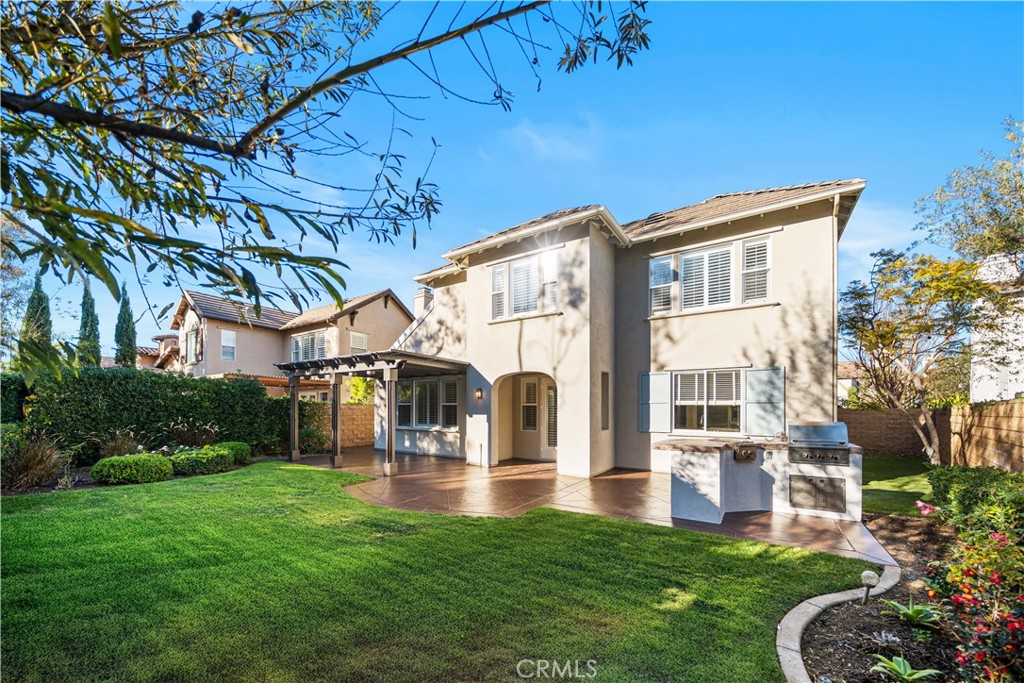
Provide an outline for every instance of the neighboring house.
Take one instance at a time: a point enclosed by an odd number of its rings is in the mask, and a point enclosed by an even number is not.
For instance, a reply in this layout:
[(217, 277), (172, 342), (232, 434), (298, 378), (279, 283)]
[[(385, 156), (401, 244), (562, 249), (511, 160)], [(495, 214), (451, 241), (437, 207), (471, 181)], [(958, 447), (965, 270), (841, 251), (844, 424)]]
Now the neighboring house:
[(842, 361), (837, 364), (836, 375), (836, 383), (837, 399), (840, 401), (850, 398), (852, 392), (859, 390), (867, 374), (863, 367), (859, 363), (852, 361)]
[[(152, 337), (153, 342), (157, 342), (157, 346), (152, 347), (137, 346), (136, 368), (157, 371), (175, 371), (179, 370), (177, 363), (177, 334), (162, 334)], [(111, 356), (105, 356), (101, 358), (100, 366), (104, 368), (111, 368), (117, 366), (115, 358)]]
[[(777, 437), (795, 420), (833, 421), (836, 407), (837, 327), (837, 243), (866, 182), (854, 179), (717, 195), (700, 203), (621, 225), (603, 205), (566, 209), (525, 222), (445, 253), (448, 263), (416, 278), (425, 288), (417, 293), (417, 319), (383, 358), (399, 365), (395, 400), (396, 450), (466, 459), (468, 463), (492, 466), (509, 459), (556, 461), (558, 473), (588, 477), (616, 467), (668, 471), (670, 452), (652, 447), (669, 437), (728, 440)], [(384, 447), (386, 401), (378, 400), (378, 447)]]
[(972, 403), (1013, 399), (1024, 392), (1024, 345), (1021, 341), (1024, 337), (1024, 287), (1016, 280), (1021, 271), (1020, 264), (1008, 255), (995, 255), (987, 258), (982, 264), (978, 275), (985, 281), (997, 284), (1006, 296), (1015, 298), (1022, 304), (1002, 321), (1000, 333), (974, 331), (971, 336), (972, 355), (970, 397)]
[[(335, 303), (311, 309), (300, 314), (264, 306), (257, 318), (251, 305), (241, 305), (228, 299), (200, 292), (185, 291), (174, 314), (171, 328), (177, 331), (180, 367), (184, 372), (197, 376), (224, 378), (242, 375), (253, 377), (263, 383), (271, 394), (284, 394), (286, 389), (283, 373), (274, 364), (385, 349), (389, 348), (413, 319), (413, 315), (390, 289), (349, 299), (341, 310)], [(316, 380), (303, 380), (301, 397), (326, 400), (327, 383)]]

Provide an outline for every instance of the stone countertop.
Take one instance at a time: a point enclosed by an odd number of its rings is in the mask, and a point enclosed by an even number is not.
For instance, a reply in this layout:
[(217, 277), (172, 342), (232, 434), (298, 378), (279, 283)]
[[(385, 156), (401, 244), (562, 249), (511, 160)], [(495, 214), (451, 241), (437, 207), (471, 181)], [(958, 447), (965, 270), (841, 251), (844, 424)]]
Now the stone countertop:
[(788, 444), (783, 441), (769, 441), (763, 442), (743, 439), (739, 440), (693, 437), (677, 437), (667, 439), (654, 443), (652, 448), (656, 450), (670, 450), (691, 453), (702, 453), (715, 454), (720, 452), (723, 448), (732, 449), (739, 445), (755, 445), (766, 450), (784, 450), (788, 448)]

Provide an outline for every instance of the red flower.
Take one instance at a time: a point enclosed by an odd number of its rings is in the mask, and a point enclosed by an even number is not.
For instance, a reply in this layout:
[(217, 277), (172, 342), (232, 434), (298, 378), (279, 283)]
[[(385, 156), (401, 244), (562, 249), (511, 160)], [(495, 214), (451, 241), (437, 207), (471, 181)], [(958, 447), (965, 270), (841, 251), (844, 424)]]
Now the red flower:
[(961, 652), (956, 657), (956, 662), (961, 665), (966, 665), (967, 661)]
[(923, 502), (919, 500), (915, 502), (915, 506), (919, 509), (921, 516), (927, 516), (937, 511), (936, 507)]
[(985, 655), (983, 651), (979, 651), (974, 654), (975, 661), (982, 661), (985, 659)]
[(992, 575), (991, 580), (993, 583), (998, 585), (1001, 584), (1001, 577), (998, 571), (994, 571)]
[(997, 532), (991, 532), (990, 535), (991, 538), (998, 541), (1003, 544), (1008, 544), (1009, 542), (1008, 538), (1001, 534)]

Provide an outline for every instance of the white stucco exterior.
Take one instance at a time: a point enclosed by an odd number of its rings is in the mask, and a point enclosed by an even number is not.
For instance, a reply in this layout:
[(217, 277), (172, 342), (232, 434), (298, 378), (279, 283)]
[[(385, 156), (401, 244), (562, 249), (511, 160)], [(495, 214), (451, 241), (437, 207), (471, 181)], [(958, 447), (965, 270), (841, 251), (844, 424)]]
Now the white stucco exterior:
[[(972, 403), (1009, 400), (1024, 394), (1024, 341), (1024, 295), (1024, 291), (1019, 287), (1009, 286), (1005, 295), (1017, 299), (1021, 303), (1016, 312), (1005, 316), (1001, 322), (999, 332), (974, 330), (971, 336), (972, 356), (970, 395)], [(1005, 255), (996, 255), (984, 260), (978, 275), (987, 282), (998, 283), (1012, 282), (1018, 274), (1018, 268), (1011, 258)]]

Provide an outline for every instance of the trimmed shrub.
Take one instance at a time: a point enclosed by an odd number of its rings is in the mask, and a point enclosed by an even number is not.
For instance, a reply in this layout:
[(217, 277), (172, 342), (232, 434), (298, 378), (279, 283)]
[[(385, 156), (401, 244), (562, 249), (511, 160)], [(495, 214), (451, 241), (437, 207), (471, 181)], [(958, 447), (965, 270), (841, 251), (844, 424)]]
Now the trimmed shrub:
[(21, 373), (0, 372), (0, 423), (11, 423), (23, 421), (23, 406), (27, 392)]
[(110, 433), (116, 430), (131, 429), (145, 447), (155, 449), (168, 444), (166, 438), (175, 436), (165, 432), (170, 425), (213, 425), (217, 427), (216, 437), (225, 441), (242, 441), (255, 448), (285, 442), (287, 438), (288, 413), (286, 399), (281, 410), (280, 399), (269, 399), (259, 382), (245, 379), (227, 381), (174, 374), (155, 373), (129, 368), (81, 368), (77, 376), (65, 375), (60, 381), (51, 376), (40, 376), (34, 384), (26, 405), (26, 425), (33, 430), (58, 436), (64, 443), (83, 444), (78, 454), (82, 462), (92, 462), (100, 453), (93, 435)]
[(173, 473), (178, 476), (189, 476), (218, 473), (230, 469), (234, 463), (233, 453), (215, 446), (207, 446), (200, 450), (188, 451), (166, 458), (170, 463), (173, 469)]
[(929, 471), (928, 478), (932, 488), (934, 498), (949, 523), (960, 530), (965, 531), (970, 529), (992, 531), (1001, 533), (1018, 528), (1024, 518), (1024, 476), (997, 468), (939, 467)]
[(169, 458), (155, 453), (143, 453), (139, 454), (104, 458), (98, 461), (91, 469), (91, 476), (97, 483), (106, 484), (136, 484), (156, 482), (171, 479), (173, 475), (173, 469)]
[(247, 464), (251, 456), (252, 450), (248, 443), (241, 442), (219, 442), (209, 448), (214, 448), (228, 452), (231, 456), (235, 465), (243, 465)]

